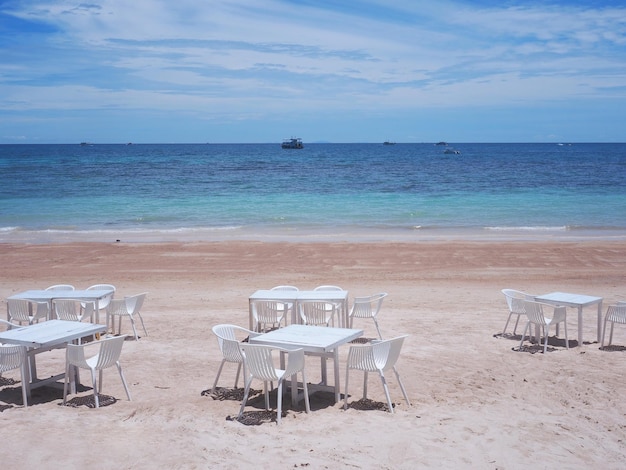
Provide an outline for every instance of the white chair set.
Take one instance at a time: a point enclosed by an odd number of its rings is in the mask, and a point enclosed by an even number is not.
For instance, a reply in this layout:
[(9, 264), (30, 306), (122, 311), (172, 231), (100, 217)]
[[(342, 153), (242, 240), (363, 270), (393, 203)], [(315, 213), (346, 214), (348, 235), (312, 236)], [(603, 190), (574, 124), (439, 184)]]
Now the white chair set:
[[(523, 350), (523, 344), (528, 334), (529, 340), (532, 336), (532, 329), (533, 325), (544, 336), (544, 343), (543, 354), (547, 352), (549, 337), (549, 333), (551, 325), (557, 325), (557, 335), (558, 333), (558, 325), (562, 322), (564, 326), (565, 346), (569, 350), (569, 341), (567, 331), (567, 326), (566, 307), (556, 306), (535, 301), (535, 296), (524, 292), (511, 289), (502, 289), (504, 295), (507, 303), (509, 313), (503, 330), (500, 336), (505, 336), (507, 328), (512, 316), (516, 317), (515, 325), (513, 331), (513, 336), (516, 336), (516, 331), (520, 318), (524, 317), (526, 320), (525, 328), (520, 340), (519, 350)], [(552, 317), (546, 316), (544, 309), (553, 309), (553, 313)]]
[[(543, 303), (534, 301), (535, 296), (523, 292), (510, 289), (503, 289), (509, 311), (508, 317), (501, 335), (504, 336), (511, 317), (515, 315), (516, 319), (513, 335), (515, 335), (519, 320), (522, 316), (526, 318), (526, 325), (520, 343), (520, 351), (526, 338), (531, 336), (531, 329), (534, 324), (544, 335), (544, 344), (543, 353), (547, 352), (549, 332), (551, 325), (557, 325), (557, 335), (559, 323), (563, 323), (566, 349), (569, 349), (569, 342), (567, 332), (567, 324), (566, 307)], [(614, 324), (626, 324), (626, 301), (622, 301), (608, 307), (605, 316), (602, 330), (601, 349), (605, 347), (607, 328), (610, 324), (608, 347), (612, 345)], [(546, 316), (544, 312), (546, 308), (553, 309), (552, 317)]]
[[(247, 343), (247, 339), (261, 333), (253, 331), (234, 325), (222, 324), (213, 327), (213, 332), (217, 338), (219, 347), (223, 357), (211, 390), (214, 394), (225, 362), (238, 364), (235, 380), (236, 389), (240, 372), (243, 367), (244, 385), (244, 395), (238, 417), (242, 418), (253, 378), (264, 382), (265, 409), (270, 410), (268, 384), (278, 383), (277, 423), (280, 424), (282, 413), (283, 382), (295, 374), (301, 373), (306, 413), (310, 411), (308, 391), (305, 368), (304, 352), (301, 348), (295, 350)], [(407, 404), (411, 405), (395, 365), (399, 356), (406, 335), (387, 340), (375, 340), (371, 344), (351, 345), (347, 358), (344, 409), (347, 408), (349, 370), (361, 370), (364, 374), (364, 383), (363, 398), (367, 398), (367, 386), (368, 372), (378, 372), (386, 395), (389, 412), (393, 413), (393, 407), (384, 373), (390, 370), (394, 371)], [(287, 355), (286, 367), (281, 366), (276, 353)]]

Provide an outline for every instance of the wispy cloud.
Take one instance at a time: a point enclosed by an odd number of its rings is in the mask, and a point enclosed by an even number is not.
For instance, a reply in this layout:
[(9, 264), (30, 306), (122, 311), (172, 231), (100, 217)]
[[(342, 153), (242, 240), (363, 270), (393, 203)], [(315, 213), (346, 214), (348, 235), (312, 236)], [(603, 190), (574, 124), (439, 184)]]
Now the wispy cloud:
[[(485, 2), (443, 1), (425, 5), (407, 1), (278, 1), (235, 0), (227, 2), (180, 0), (173, 2), (165, 0), (105, 0), (87, 3), (29, 0), (4, 2), (0, 8), (3, 23), (0, 46), (0, 123), (7, 125), (18, 113), (44, 113), (49, 116), (70, 111), (111, 112), (118, 109), (139, 112), (148, 120), (151, 110), (187, 119), (216, 119), (258, 122), (277, 119), (297, 109), (313, 124), (315, 114), (324, 120), (335, 113), (363, 118), (363, 113), (395, 115), (433, 109), (466, 109), (490, 107), (522, 109), (561, 103), (597, 106), (604, 101), (626, 101), (623, 83), (626, 76), (626, 8), (611, 6), (613, 2), (586, 4), (582, 2)], [(29, 131), (16, 126), (8, 134), (21, 136)]]

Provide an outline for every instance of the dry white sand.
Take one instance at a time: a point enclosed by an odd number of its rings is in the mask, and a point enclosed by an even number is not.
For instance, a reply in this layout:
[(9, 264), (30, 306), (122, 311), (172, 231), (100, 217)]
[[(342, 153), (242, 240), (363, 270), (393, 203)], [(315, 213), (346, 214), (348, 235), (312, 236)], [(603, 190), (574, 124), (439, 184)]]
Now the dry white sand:
[[(517, 340), (493, 337), (504, 327), (507, 311), (501, 288), (513, 288), (538, 294), (554, 291), (572, 292), (605, 297), (604, 307), (625, 297), (626, 241), (562, 242), (441, 242), (409, 243), (268, 243), (246, 242), (165, 243), (75, 243), (50, 245), (0, 244), (0, 297), (61, 282), (83, 288), (100, 282), (117, 285), (117, 297), (148, 291), (143, 313), (149, 335), (125, 344), (121, 360), (134, 399), (129, 402), (114, 368), (105, 372), (103, 393), (117, 400), (97, 410), (86, 406), (91, 390), (87, 373), (82, 373), (83, 391), (71, 398), (76, 407), (61, 407), (61, 391), (47, 386), (33, 391), (33, 405), (22, 409), (19, 384), (0, 388), (2, 468), (50, 467), (115, 469), (126, 468), (442, 468), (623, 468), (626, 437), (626, 350), (601, 351), (596, 341), (595, 307), (584, 311), (584, 345), (574, 348), (553, 347), (546, 355), (514, 351)], [(324, 394), (313, 395), (310, 415), (284, 401), (286, 413), (280, 426), (265, 419), (260, 398), (246, 407), (247, 425), (234, 420), (241, 404), (236, 400), (215, 400), (202, 392), (210, 389), (221, 358), (211, 327), (218, 323), (248, 324), (248, 297), (254, 290), (288, 283), (307, 290), (323, 283), (342, 286), (355, 296), (388, 291), (379, 319), (384, 336), (409, 333), (398, 366), (413, 406), (407, 407), (392, 374), (389, 380), (395, 415), (378, 408), (385, 400), (378, 377), (369, 377), (370, 407), (342, 409)], [(59, 350), (37, 356), (40, 375), (62, 371), (65, 355)], [(236, 367), (227, 364), (219, 385), (232, 388)], [(360, 398), (361, 377), (351, 374), (351, 401)], [(568, 312), (570, 340), (576, 340), (577, 318), (573, 309)], [(626, 327), (617, 327), (613, 343), (626, 346)], [(312, 380), (319, 369), (319, 358), (306, 360)], [(367, 336), (375, 336), (373, 324), (361, 322)], [(342, 348), (341, 381), (347, 350)], [(5, 373), (4, 378), (19, 378), (15, 371)], [(128, 322), (122, 328), (131, 334)]]

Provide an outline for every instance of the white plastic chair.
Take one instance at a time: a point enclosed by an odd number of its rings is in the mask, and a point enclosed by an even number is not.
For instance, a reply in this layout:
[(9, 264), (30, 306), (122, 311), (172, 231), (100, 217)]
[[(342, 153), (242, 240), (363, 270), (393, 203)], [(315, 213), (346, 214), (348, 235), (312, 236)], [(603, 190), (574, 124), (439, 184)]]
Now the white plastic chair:
[(344, 404), (344, 409), (347, 409), (348, 401), (349, 370), (360, 370), (364, 372), (363, 394), (363, 398), (367, 399), (367, 381), (369, 372), (378, 372), (380, 376), (385, 393), (389, 409), (389, 412), (393, 413), (393, 405), (391, 401), (387, 383), (383, 372), (393, 369), (399, 384), (405, 400), (409, 406), (411, 405), (397, 369), (395, 365), (399, 357), (404, 340), (409, 335), (404, 335), (392, 339), (384, 340), (374, 340), (371, 344), (357, 345), (351, 345), (348, 353), (346, 373)]
[(7, 299), (7, 310), (10, 321), (19, 323), (21, 325), (23, 321), (30, 325), (37, 323), (42, 319), (44, 320), (48, 318), (50, 310), (48, 302), (36, 302), (23, 299)]
[[(550, 326), (553, 324), (563, 323), (566, 348), (569, 349), (569, 344), (567, 330), (566, 311), (566, 307), (546, 304), (538, 302), (525, 300), (524, 305), (525, 313), (527, 318), (527, 322), (520, 342), (520, 351), (528, 330), (529, 338), (531, 334), (530, 328), (533, 324), (537, 326), (542, 330), (544, 337), (544, 345), (543, 354), (547, 352), (548, 341)], [(554, 309), (553, 318), (546, 317), (543, 311), (544, 307), (550, 309)]]
[(104, 297), (98, 301), (98, 309), (101, 310), (106, 310), (106, 309), (110, 302), (113, 298), (116, 290), (115, 286), (110, 284), (98, 284), (90, 286), (85, 290), (101, 290), (112, 289), (113, 293)]
[(64, 291), (70, 290), (72, 291), (76, 289), (73, 285), (65, 284), (57, 284), (59, 285), (54, 285), (50, 286), (45, 289), (47, 291), (59, 290)]
[[(327, 302), (326, 308), (329, 310), (334, 309), (338, 316), (343, 315), (343, 304), (340, 302)], [(341, 287), (333, 285), (321, 285), (314, 288), (314, 291), (344, 291)]]
[(336, 312), (336, 306), (333, 304), (328, 304), (323, 301), (303, 300), (298, 302), (298, 312), (303, 324), (315, 326), (329, 326), (333, 319)]
[[(246, 374), (244, 395), (239, 414), (238, 419), (242, 417), (249, 393), (251, 384), (253, 379), (258, 379), (264, 381), (265, 409), (270, 410), (269, 401), (268, 382), (278, 381), (277, 396), (277, 424), (281, 423), (283, 382), (301, 371), (306, 413), (310, 411), (308, 391), (304, 368), (305, 367), (304, 350), (300, 349), (292, 350), (264, 345), (240, 344), (244, 357)], [(287, 355), (287, 364), (284, 370), (276, 367), (277, 358), (273, 354), (273, 350)]]
[(56, 317), (61, 320), (72, 321), (82, 321), (88, 317), (92, 322), (95, 311), (93, 302), (86, 302), (76, 299), (52, 299), (53, 311)]
[(516, 319), (513, 334), (515, 337), (520, 317), (521, 316), (525, 315), (524, 301), (534, 301), (534, 296), (521, 291), (510, 289), (502, 289), (502, 293), (504, 294), (509, 310), (509, 314), (501, 335), (504, 336), (509, 323), (512, 316), (515, 315)]
[[(284, 317), (287, 319), (290, 314), (292, 313), (294, 305), (292, 302), (283, 302), (281, 306), (281, 304), (277, 305), (279, 309), (284, 309)], [(298, 287), (290, 285), (280, 285), (272, 288), (269, 290), (276, 291), (286, 291), (295, 292), (300, 291)]]
[[(130, 394), (119, 360), (126, 335), (111, 337), (83, 345), (68, 344), (66, 351), (66, 366), (63, 397), (63, 404), (66, 405), (67, 391), (71, 366), (90, 370), (92, 379), (92, 383), (95, 402), (95, 407), (99, 408), (99, 395), (102, 390), (102, 386), (103, 370), (115, 365), (117, 368), (129, 402), (131, 398)], [(89, 357), (86, 356), (86, 349), (92, 347), (94, 348), (99, 347), (98, 353)], [(96, 371), (100, 372), (98, 380), (96, 378)]]
[(14, 345), (0, 344), (0, 377), (5, 372), (10, 370), (19, 369), (21, 377), (23, 403), (24, 407), (28, 407), (27, 390), (27, 386), (28, 374), (26, 368), (28, 365), (26, 358), (27, 351), (25, 346), (19, 345)]
[(251, 305), (252, 313), (254, 321), (254, 330), (258, 332), (264, 332), (276, 328), (280, 328), (282, 322), (289, 309), (288, 305), (284, 302), (276, 300), (254, 300)]
[(381, 308), (384, 298), (389, 294), (385, 293), (381, 293), (364, 297), (355, 297), (349, 316), (350, 320), (350, 328), (352, 328), (354, 318), (371, 318), (374, 322), (380, 339), (382, 339), (382, 335), (376, 318)]
[[(211, 391), (214, 394), (222, 371), (223, 367), (226, 362), (234, 363), (238, 364), (234, 387), (237, 388), (240, 372), (245, 359), (240, 348), (240, 343), (247, 338), (253, 337), (259, 334), (245, 328), (229, 324), (221, 324), (213, 327), (212, 330), (217, 338), (219, 348), (223, 356), (215, 379)], [(244, 382), (246, 376), (245, 365), (244, 367)]]
[(135, 340), (139, 339), (136, 329), (135, 322), (135, 316), (139, 317), (145, 334), (147, 336), (147, 331), (142, 317), (140, 312), (147, 293), (143, 293), (131, 296), (128, 296), (123, 299), (112, 299), (107, 308), (107, 328), (109, 323), (109, 317), (111, 317), (111, 324), (112, 332), (115, 333), (115, 316), (119, 317), (118, 326), (118, 334), (121, 334), (121, 325), (123, 317), (128, 317), (130, 320), (134, 335)]
[(617, 303), (619, 304), (609, 306), (606, 313), (605, 317), (603, 330), (601, 347), (604, 347), (607, 324), (609, 322), (611, 323), (609, 341), (608, 345), (610, 346), (612, 344), (614, 325), (616, 323), (622, 324), (626, 324), (626, 303), (622, 302)]

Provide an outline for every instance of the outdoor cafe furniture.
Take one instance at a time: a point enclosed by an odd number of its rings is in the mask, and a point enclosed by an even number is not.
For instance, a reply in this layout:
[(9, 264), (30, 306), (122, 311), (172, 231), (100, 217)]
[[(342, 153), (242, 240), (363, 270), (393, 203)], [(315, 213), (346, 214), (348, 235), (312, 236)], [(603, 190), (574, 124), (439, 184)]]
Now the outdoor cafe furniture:
[(339, 291), (323, 290), (303, 290), (295, 291), (266, 289), (255, 291), (249, 298), (249, 329), (253, 330), (255, 326), (253, 311), (253, 302), (260, 300), (268, 300), (277, 301), (285, 303), (291, 303), (295, 306), (291, 309), (291, 316), (285, 317), (285, 321), (289, 324), (296, 324), (300, 323), (297, 306), (298, 301), (311, 300), (323, 301), (331, 303), (337, 303), (341, 305), (341, 314), (338, 315), (339, 327), (348, 327), (349, 323), (347, 314), (348, 310), (348, 291), (343, 290)]
[[(339, 347), (362, 336), (364, 330), (354, 329), (302, 325), (300, 324), (293, 324), (248, 339), (251, 344), (260, 344), (290, 349), (303, 349), (305, 354), (323, 355), (334, 360), (334, 383), (330, 387), (326, 381), (314, 385), (315, 389), (334, 392), (336, 403), (340, 401), (339, 354)], [(297, 383), (294, 376), (291, 389), (292, 397), (292, 403), (295, 407), (298, 400)]]
[(7, 320), (10, 322), (16, 322), (21, 325), (24, 321), (28, 325), (32, 325), (33, 323), (37, 323), (41, 320), (45, 320), (49, 318), (50, 314), (49, 302), (38, 302), (22, 299), (9, 298), (7, 301)]
[(597, 341), (601, 342), (602, 326), (602, 306), (603, 298), (593, 296), (559, 292), (552, 292), (552, 293), (536, 296), (534, 300), (558, 306), (572, 307), (577, 308), (578, 316), (578, 346), (582, 346), (583, 342), (583, 307), (597, 305)]
[(377, 320), (377, 316), (380, 311), (384, 298), (388, 295), (386, 292), (363, 297), (354, 297), (353, 305), (349, 314), (350, 322), (349, 324), (352, 328), (354, 318), (367, 319), (372, 319), (374, 323), (380, 339), (383, 339)]
[[(92, 381), (93, 391), (95, 403), (95, 407), (99, 409), (99, 395), (102, 389), (103, 370), (115, 365), (118, 371), (128, 399), (130, 401), (131, 397), (119, 360), (126, 335), (121, 335), (102, 339), (93, 343), (79, 345), (71, 344), (67, 344), (66, 353), (66, 367), (63, 396), (63, 404), (66, 405), (68, 382), (71, 375), (71, 368), (76, 367), (90, 370)], [(98, 352), (94, 355), (87, 357), (86, 350), (98, 348)], [(96, 380), (96, 372), (100, 376)]]
[(28, 407), (28, 398), (27, 381), (28, 373), (26, 370), (28, 366), (26, 360), (26, 347), (21, 345), (16, 345), (0, 344), (0, 376), (5, 372), (12, 370), (20, 369), (23, 406)]
[(411, 405), (405, 389), (398, 372), (396, 366), (404, 340), (409, 335), (404, 335), (386, 340), (375, 340), (370, 343), (361, 345), (351, 345), (348, 354), (346, 370), (346, 376), (344, 400), (344, 409), (346, 409), (348, 404), (348, 392), (349, 370), (360, 370), (364, 372), (363, 393), (363, 399), (367, 399), (367, 381), (369, 372), (378, 372), (384, 389), (390, 414), (394, 412), (384, 371), (393, 370), (397, 379), (407, 405)]
[(605, 339), (607, 326), (607, 323), (610, 323), (610, 332), (608, 345), (610, 346), (612, 344), (614, 325), (616, 323), (622, 324), (626, 324), (626, 303), (620, 302), (619, 304), (608, 306), (607, 312), (605, 316), (602, 337), (601, 347), (604, 347), (605, 343)]
[(215, 393), (217, 386), (224, 364), (227, 362), (238, 364), (234, 387), (237, 388), (239, 376), (241, 371), (242, 365), (244, 366), (244, 383), (246, 374), (244, 360), (240, 347), (242, 341), (259, 334), (245, 328), (229, 324), (222, 324), (213, 326), (212, 330), (217, 338), (218, 346), (223, 357), (213, 384), (211, 392)]
[(115, 291), (111, 288), (95, 289), (73, 290), (68, 288), (62, 289), (53, 289), (49, 288), (42, 290), (28, 290), (11, 296), (7, 299), (24, 299), (39, 302), (48, 302), (50, 310), (50, 315), (53, 315), (53, 308), (52, 301), (58, 299), (76, 299), (85, 302), (94, 302), (95, 308), (95, 322), (99, 324), (100, 302), (104, 299), (112, 295)]
[[(268, 383), (278, 382), (277, 397), (277, 424), (281, 424), (283, 386), (284, 380), (290, 377), (295, 380), (297, 374), (301, 372), (306, 413), (310, 412), (310, 408), (307, 381), (306, 382), (304, 349), (292, 349), (270, 346), (246, 343), (239, 345), (244, 355), (246, 367), (244, 372), (245, 386), (244, 394), (238, 418), (242, 418), (245, 407), (249, 394), (251, 384), (254, 379), (262, 380), (264, 384), (265, 410), (270, 410), (269, 401)], [(281, 353), (281, 365), (284, 359), (282, 355), (288, 356), (284, 369), (275, 362), (279, 359), (274, 355), (274, 351)]]
[[(0, 343), (25, 346), (27, 350), (26, 354), (29, 361), (29, 367), (24, 368), (26, 376), (24, 381), (27, 387), (27, 396), (31, 396), (31, 389), (56, 382), (64, 377), (65, 373), (43, 379), (37, 378), (36, 355), (57, 348), (63, 348), (68, 344), (81, 338), (103, 332), (107, 329), (104, 325), (81, 322), (67, 321), (54, 319), (29, 326), (19, 327), (0, 332)], [(75, 383), (72, 376), (72, 392), (75, 393)]]
[[(536, 325), (543, 332), (544, 338), (544, 346), (543, 353), (547, 353), (548, 340), (550, 327), (553, 323), (558, 325), (561, 321), (564, 325), (564, 331), (566, 348), (569, 349), (569, 343), (567, 331), (566, 307), (558, 307), (554, 308), (553, 318), (546, 317), (543, 311), (544, 306), (552, 309), (554, 306), (532, 301), (524, 301), (524, 306), (527, 322), (521, 339), (519, 348), (521, 350), (527, 331), (530, 338), (532, 324)], [(536, 338), (539, 342), (539, 337)]]
[(290, 310), (289, 304), (285, 302), (274, 300), (262, 299), (264, 300), (256, 300), (250, 303), (250, 307), (253, 320), (253, 330), (259, 332), (269, 331), (276, 328), (280, 328), (282, 323), (285, 318), (285, 314)]
[(112, 332), (115, 333), (115, 317), (118, 317), (118, 334), (121, 334), (121, 328), (122, 318), (126, 317), (130, 320), (135, 340), (139, 339), (136, 328), (135, 319), (137, 316), (141, 322), (142, 327), (145, 334), (147, 337), (147, 332), (141, 313), (141, 309), (145, 300), (147, 293), (138, 294), (124, 297), (124, 299), (115, 299), (111, 300), (107, 307), (106, 313), (107, 315), (107, 326), (108, 328), (110, 318)]
[(504, 294), (507, 304), (509, 313), (504, 327), (501, 336), (505, 335), (509, 323), (512, 317), (515, 316), (515, 325), (513, 331), (513, 336), (515, 336), (519, 321), (521, 316), (525, 316), (524, 303), (525, 300), (535, 300), (535, 296), (524, 292), (511, 289), (502, 289), (502, 293)]

